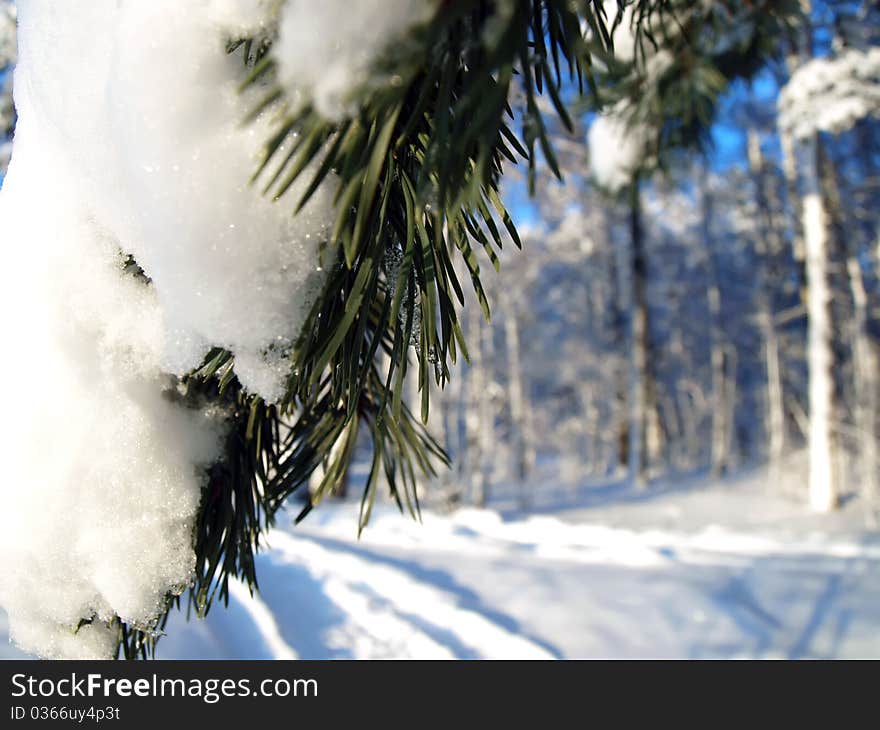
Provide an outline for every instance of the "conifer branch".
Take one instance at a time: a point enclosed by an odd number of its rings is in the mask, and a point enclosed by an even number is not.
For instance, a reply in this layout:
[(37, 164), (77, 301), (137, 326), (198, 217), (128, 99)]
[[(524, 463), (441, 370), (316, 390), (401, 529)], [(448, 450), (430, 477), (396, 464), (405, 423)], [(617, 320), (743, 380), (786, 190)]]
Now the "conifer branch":
[[(254, 557), (285, 500), (322, 465), (325, 476), (298, 520), (341, 482), (349, 466), (358, 434), (364, 429), (372, 444), (371, 466), (362, 495), (359, 528), (365, 527), (382, 476), (399, 508), (418, 517), (417, 479), (448, 463), (448, 457), (426, 430), (432, 388), (444, 386), (459, 356), (469, 358), (460, 322), (466, 294), (456, 272), (455, 258), (463, 260), (475, 297), (488, 321), (491, 309), (482, 284), (481, 256), (496, 268), (505, 240), (522, 245), (499, 191), (505, 164), (527, 163), (530, 191), (534, 191), (539, 157), (561, 178), (545, 115), (548, 108), (568, 130), (574, 117), (616, 98), (638, 98), (646, 54), (628, 68), (613, 59), (612, 32), (623, 12), (609, 18), (601, 2), (560, 0), (466, 0), (441, 4), (434, 20), (418, 31), (402, 51), (379, 61), (391, 82), (360, 100), (357, 112), (343, 121), (326, 120), (310, 103), (295, 109), (277, 78), (270, 37), (238, 39), (227, 50), (241, 50), (249, 71), (241, 89), (263, 89), (251, 117), (270, 109), (279, 119), (252, 182), (295, 215), (322, 185), (335, 187), (336, 219), (321, 254), (328, 278), (290, 354), (290, 374), (282, 401), (272, 405), (244, 392), (235, 377), (233, 355), (214, 349), (173, 395), (195, 406), (210, 400), (230, 413), (223, 458), (210, 468), (195, 530), (196, 574), (188, 595), (188, 607), (202, 617), (217, 598), (228, 603), (231, 578), (258, 588)], [(637, 0), (633, 32), (640, 47), (666, 43), (656, 22), (686, 4), (679, 0)], [(119, 626), (119, 653), (128, 658), (152, 656), (168, 612), (151, 627)], [(404, 378), (417, 377), (422, 401), (417, 417), (402, 400)], [(700, 90), (714, 101), (720, 88), (709, 74)], [(732, 61), (720, 56), (712, 61), (722, 74)], [(298, 199), (291, 196), (295, 181), (307, 182)], [(516, 92), (522, 97), (519, 117), (510, 103)], [(664, 108), (667, 97), (643, 101)], [(707, 116), (697, 109), (695, 123), (705, 125)], [(680, 131), (699, 138), (701, 126)], [(181, 598), (168, 596), (168, 607), (181, 604)], [(688, 118), (680, 106), (673, 106), (678, 119)]]

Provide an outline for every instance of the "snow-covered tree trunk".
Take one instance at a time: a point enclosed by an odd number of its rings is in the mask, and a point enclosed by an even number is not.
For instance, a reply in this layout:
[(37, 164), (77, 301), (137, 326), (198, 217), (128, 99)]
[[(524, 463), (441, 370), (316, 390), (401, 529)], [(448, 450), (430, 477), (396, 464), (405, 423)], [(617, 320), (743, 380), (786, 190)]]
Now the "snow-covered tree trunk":
[[(839, 502), (833, 429), (835, 388), (833, 374), (833, 327), (830, 308), (832, 293), (830, 278), (831, 241), (827, 206), (821, 180), (819, 139), (817, 131), (797, 135), (791, 125), (784, 122), (785, 110), (781, 107), (779, 117), (784, 169), (792, 204), (799, 203), (800, 221), (805, 267), (804, 285), (807, 315), (808, 425), (809, 468), (808, 485), (809, 504), (815, 511), (826, 512), (835, 508)], [(802, 63), (808, 63), (812, 55), (812, 30), (808, 23), (786, 60), (793, 78)], [(811, 18), (812, 0), (801, 0), (800, 5), (805, 18)], [(800, 201), (794, 188), (799, 176), (802, 184)], [(799, 257), (799, 239), (796, 229), (794, 254)], [(783, 89), (780, 100), (786, 95)]]
[(802, 214), (806, 263), (808, 333), (807, 358), (809, 377), (809, 502), (812, 509), (822, 512), (830, 511), (838, 505), (839, 490), (836, 478), (833, 427), (834, 412), (833, 345), (833, 330), (830, 308), (831, 299), (830, 270), (830, 241), (827, 210), (819, 174), (818, 140), (814, 135), (801, 144), (803, 189)]
[(647, 448), (648, 392), (648, 317), (646, 268), (639, 182), (637, 177), (630, 186), (630, 242), (631, 268), (630, 332), (629, 434), (628, 451), (630, 477), (639, 488), (646, 488), (648, 479)]

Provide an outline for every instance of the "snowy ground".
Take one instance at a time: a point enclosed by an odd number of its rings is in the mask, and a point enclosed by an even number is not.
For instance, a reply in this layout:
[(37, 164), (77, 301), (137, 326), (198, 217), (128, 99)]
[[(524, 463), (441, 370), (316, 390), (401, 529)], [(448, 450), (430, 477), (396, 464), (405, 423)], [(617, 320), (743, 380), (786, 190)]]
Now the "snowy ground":
[[(660, 487), (647, 496), (624, 487), (590, 488), (577, 501), (591, 506), (543, 511), (527, 517), (468, 509), (446, 516), (428, 512), (419, 526), (390, 508), (379, 508), (360, 543), (355, 538), (356, 505), (325, 503), (299, 527), (278, 529), (271, 537), (271, 549), (259, 558), (260, 598), (252, 599), (239, 586), (227, 612), (217, 607), (206, 622), (187, 622), (175, 615), (158, 651), (163, 658), (330, 658), (407, 657), (430, 658), (657, 657), (880, 657), (880, 535), (866, 531), (854, 510), (826, 518), (812, 515), (796, 504), (768, 495), (759, 478), (705, 489), (693, 485)], [(4, 641), (1, 655), (16, 655)]]

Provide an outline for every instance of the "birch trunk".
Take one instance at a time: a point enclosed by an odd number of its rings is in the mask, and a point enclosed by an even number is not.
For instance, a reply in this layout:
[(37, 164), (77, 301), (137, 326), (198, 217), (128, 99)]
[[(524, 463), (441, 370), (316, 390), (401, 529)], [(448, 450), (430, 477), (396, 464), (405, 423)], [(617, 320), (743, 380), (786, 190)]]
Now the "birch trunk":
[(830, 311), (831, 291), (829, 276), (830, 242), (827, 211), (820, 181), (817, 139), (813, 137), (802, 144), (804, 163), (802, 173), (804, 192), (802, 203), (802, 223), (805, 249), (807, 294), (806, 302), (808, 321), (807, 355), (809, 378), (809, 502), (812, 509), (821, 512), (831, 511), (838, 505), (839, 491), (836, 478), (834, 446), (832, 427), (834, 412), (833, 345), (833, 330)]
[[(809, 474), (808, 481), (809, 504), (814, 511), (827, 512), (832, 510), (839, 504), (834, 438), (832, 428), (834, 415), (833, 332), (830, 307), (832, 292), (830, 282), (830, 242), (828, 213), (821, 183), (819, 145), (818, 137), (814, 135), (796, 145), (783, 133), (783, 149), (787, 179), (791, 188), (796, 180), (797, 162), (802, 161), (800, 168), (803, 192), (800, 203), (806, 290), (808, 391), (809, 412), (808, 419)], [(798, 48), (787, 59), (790, 71), (797, 63), (812, 56), (811, 28), (807, 27)], [(805, 17), (810, 18), (812, 7), (811, 0), (800, 0)], [(795, 255), (799, 251), (795, 242)]]

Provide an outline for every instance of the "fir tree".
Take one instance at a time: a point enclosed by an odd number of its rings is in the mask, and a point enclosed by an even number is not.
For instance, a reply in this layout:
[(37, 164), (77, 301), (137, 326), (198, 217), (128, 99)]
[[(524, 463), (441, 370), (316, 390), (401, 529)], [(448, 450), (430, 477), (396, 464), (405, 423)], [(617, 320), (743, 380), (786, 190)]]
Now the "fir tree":
[[(289, 369), (282, 397), (269, 402), (245, 389), (236, 376), (235, 353), (216, 346), (199, 367), (168, 387), (168, 397), (195, 407), (213, 403), (228, 421), (222, 457), (207, 470), (194, 534), (195, 578), (185, 597), (168, 592), (165, 611), (152, 626), (133, 626), (117, 619), (119, 654), (129, 658), (152, 655), (170, 609), (184, 602), (200, 616), (217, 600), (229, 600), (229, 581), (236, 578), (257, 590), (254, 556), (282, 506), (293, 492), (305, 489), (316, 469), (323, 475), (298, 520), (343, 483), (360, 433), (367, 432), (372, 451), (371, 467), (361, 498), (360, 528), (365, 527), (382, 478), (401, 509), (418, 516), (417, 480), (448, 464), (448, 457), (426, 429), (432, 390), (445, 386), (468, 351), (461, 325), (466, 287), (471, 287), (485, 320), (491, 316), (483, 281), (486, 263), (497, 269), (505, 242), (522, 245), (499, 190), (507, 167), (526, 164), (530, 191), (535, 189), (540, 162), (561, 178), (549, 129), (553, 123), (572, 130), (574, 117), (610, 108), (627, 123), (647, 130), (644, 153), (630, 183), (634, 236), (639, 231), (638, 180), (686, 148), (705, 146), (718, 95), (732, 79), (751, 73), (766, 58), (796, 13), (789, 2), (709, 3), (686, 0), (638, 0), (614, 3), (560, 0), (469, 0), (433, 4), (428, 18), (412, 27), (399, 47), (381, 49), (362, 84), (341, 93), (339, 108), (322, 97), (291, 98), (277, 41), (277, 23), (255, 35), (228, 39), (227, 52), (239, 55), (247, 70), (241, 91), (262, 94), (249, 120), (271, 109), (277, 121), (250, 183), (296, 215), (323, 187), (332, 186), (336, 215), (318, 262), (328, 275), (296, 341), (282, 352)], [(635, 50), (623, 61), (615, 51), (615, 29), (625, 22)], [(404, 382), (416, 381), (422, 401), (416, 414), (403, 401)], [(127, 256), (125, 270), (146, 280), (150, 274)], [(457, 261), (462, 261), (470, 282), (459, 279)]]

